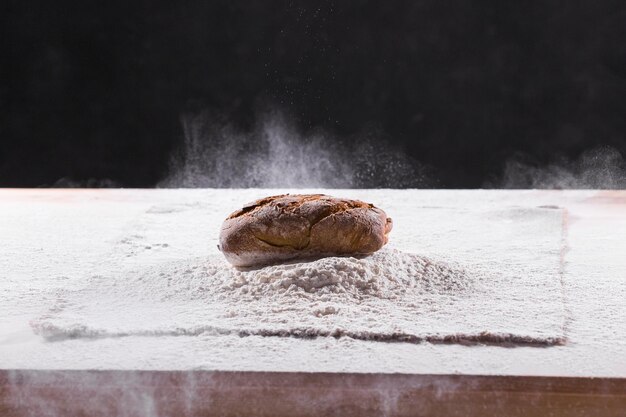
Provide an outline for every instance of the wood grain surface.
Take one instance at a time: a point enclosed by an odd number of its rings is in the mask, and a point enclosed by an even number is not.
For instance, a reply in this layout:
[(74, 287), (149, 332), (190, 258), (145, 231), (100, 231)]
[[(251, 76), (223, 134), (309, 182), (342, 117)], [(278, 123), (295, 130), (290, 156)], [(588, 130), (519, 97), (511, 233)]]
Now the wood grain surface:
[(236, 416), (240, 415), (285, 416), (301, 415), (310, 416), (342, 415), (351, 416), (385, 415), (390, 416), (482, 416), (496, 415), (519, 416), (539, 415), (562, 416), (623, 416), (626, 409), (626, 379), (602, 378), (526, 377), (493, 376), (314, 373), (176, 371), (50, 371), (0, 370), (0, 415), (10, 417), (42, 415), (65, 416)]

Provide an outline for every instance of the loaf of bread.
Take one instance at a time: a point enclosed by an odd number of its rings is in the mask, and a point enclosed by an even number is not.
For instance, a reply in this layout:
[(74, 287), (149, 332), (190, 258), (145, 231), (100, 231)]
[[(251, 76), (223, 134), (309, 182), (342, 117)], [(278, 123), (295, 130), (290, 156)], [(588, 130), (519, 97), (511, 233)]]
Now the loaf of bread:
[(223, 223), (220, 234), (220, 250), (231, 264), (238, 267), (261, 266), (296, 259), (318, 258), (326, 256), (359, 255), (371, 254), (386, 245), (392, 226), (392, 221), (383, 210), (361, 201), (330, 197), (322, 194), (296, 195), (287, 194), (263, 198), (247, 205), (230, 215)]

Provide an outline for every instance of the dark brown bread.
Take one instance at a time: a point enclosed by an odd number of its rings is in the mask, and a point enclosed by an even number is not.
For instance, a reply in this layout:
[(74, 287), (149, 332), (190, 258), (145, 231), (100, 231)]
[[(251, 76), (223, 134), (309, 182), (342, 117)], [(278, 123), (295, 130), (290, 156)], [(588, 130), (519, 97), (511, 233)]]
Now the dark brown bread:
[(393, 223), (386, 215), (384, 211), (362, 201), (336, 198), (321, 194), (299, 195), (286, 194), (264, 198), (256, 201), (231, 214), (223, 223), (220, 234), (220, 249), (228, 261), (235, 266), (244, 267), (265, 265), (288, 260), (341, 255), (361, 255), (373, 253), (386, 245)]

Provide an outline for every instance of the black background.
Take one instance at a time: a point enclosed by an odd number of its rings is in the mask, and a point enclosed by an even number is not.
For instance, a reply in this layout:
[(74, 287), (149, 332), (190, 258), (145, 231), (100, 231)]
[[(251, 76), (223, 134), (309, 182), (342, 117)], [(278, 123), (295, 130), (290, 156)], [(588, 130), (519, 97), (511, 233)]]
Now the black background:
[(180, 114), (191, 109), (211, 109), (244, 129), (253, 123), (260, 108), (275, 107), (289, 115), (303, 133), (316, 128), (358, 144), (358, 133), (370, 128), (382, 133), (379, 140), (388, 140), (431, 169), (440, 187), (477, 187), (501, 174), (506, 159), (521, 153), (531, 164), (544, 165), (558, 156), (576, 159), (582, 152), (598, 145), (610, 145), (626, 156), (626, 3), (622, 1), (387, 1), (367, 2), (345, 1), (207, 1), (152, 1), (3, 2), (1, 30), (0, 186), (50, 186), (63, 177), (81, 181), (106, 178), (121, 186), (153, 186), (166, 175), (171, 154), (183, 142)]

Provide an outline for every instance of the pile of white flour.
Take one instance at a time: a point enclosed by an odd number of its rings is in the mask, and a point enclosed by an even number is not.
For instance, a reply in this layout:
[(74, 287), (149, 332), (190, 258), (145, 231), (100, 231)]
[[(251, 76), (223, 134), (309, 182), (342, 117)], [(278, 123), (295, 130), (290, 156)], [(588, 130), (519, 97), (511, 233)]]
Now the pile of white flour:
[[(513, 208), (509, 210), (473, 210), (427, 207), (411, 212), (414, 230), (421, 230), (420, 236), (407, 236), (395, 231), (397, 244), (365, 258), (337, 257), (244, 270), (233, 269), (215, 250), (206, 256), (198, 256), (197, 244), (204, 234), (195, 234), (198, 222), (211, 215), (205, 206), (191, 203), (168, 207), (153, 207), (128, 226), (127, 233), (119, 238), (112, 252), (105, 256), (80, 288), (60, 290), (49, 312), (31, 323), (34, 331), (49, 340), (105, 337), (218, 334), (308, 337), (347, 337), (380, 341), (486, 343), (551, 345), (564, 342), (564, 314), (560, 276), (561, 268), (563, 210), (554, 208)], [(411, 239), (423, 242), (420, 247), (410, 246), (417, 254), (399, 250)], [(454, 221), (440, 221), (453, 216)]]

